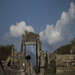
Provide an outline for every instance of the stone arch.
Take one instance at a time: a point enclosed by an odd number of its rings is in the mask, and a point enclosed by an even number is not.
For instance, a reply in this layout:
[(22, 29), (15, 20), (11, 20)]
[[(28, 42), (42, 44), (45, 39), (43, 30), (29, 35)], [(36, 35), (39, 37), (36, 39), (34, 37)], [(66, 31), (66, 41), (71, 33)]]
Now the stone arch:
[(36, 67), (40, 69), (39, 66), (40, 68), (40, 56), (41, 44), (39, 37), (39, 35), (37, 34), (35, 34), (31, 32), (27, 33), (29, 32), (25, 33), (22, 37), (22, 43), (21, 48), (22, 56), (25, 57), (26, 55), (26, 45), (33, 44), (31, 45), (35, 44), (36, 46)]

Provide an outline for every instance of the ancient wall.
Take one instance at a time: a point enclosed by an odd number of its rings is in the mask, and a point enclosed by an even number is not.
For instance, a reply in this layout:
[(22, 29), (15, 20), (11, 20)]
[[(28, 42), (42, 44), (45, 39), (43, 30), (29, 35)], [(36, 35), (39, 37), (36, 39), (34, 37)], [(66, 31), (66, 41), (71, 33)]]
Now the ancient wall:
[(57, 74), (59, 72), (61, 72), (74, 71), (75, 71), (75, 55), (70, 55), (72, 54), (68, 55), (56, 55), (56, 70)]

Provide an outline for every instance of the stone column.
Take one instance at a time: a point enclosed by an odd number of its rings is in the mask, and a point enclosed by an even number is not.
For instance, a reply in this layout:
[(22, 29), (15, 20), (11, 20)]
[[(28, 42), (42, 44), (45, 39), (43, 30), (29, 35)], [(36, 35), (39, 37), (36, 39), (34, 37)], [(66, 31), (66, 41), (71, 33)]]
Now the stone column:
[(26, 53), (26, 45), (24, 39), (22, 42), (21, 49), (22, 57), (25, 57)]
[(38, 69), (39, 71), (40, 69), (40, 55), (41, 45), (40, 40), (37, 40), (36, 45), (36, 66)]
[(41, 51), (41, 55), (40, 53), (41, 57), (40, 56), (41, 60), (39, 61), (41, 61), (40, 66), (40, 74), (38, 75), (44, 75), (45, 71), (45, 56), (44, 52)]

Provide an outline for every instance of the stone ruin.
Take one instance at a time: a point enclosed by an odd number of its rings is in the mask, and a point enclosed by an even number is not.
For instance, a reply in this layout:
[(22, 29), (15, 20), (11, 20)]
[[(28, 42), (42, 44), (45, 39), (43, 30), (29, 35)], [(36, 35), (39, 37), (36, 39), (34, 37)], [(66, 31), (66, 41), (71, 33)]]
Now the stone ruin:
[(26, 56), (26, 45), (34, 45), (35, 43), (36, 47), (36, 66), (39, 70), (40, 64), (40, 57), (41, 47), (41, 43), (39, 39), (39, 35), (32, 33), (24, 33), (26, 34), (22, 36), (22, 47), (21, 51), (23, 56)]
[(74, 72), (75, 70), (75, 54), (63, 54), (65, 55), (60, 54), (56, 54), (56, 73), (67, 72)]
[[(14, 51), (13, 47), (12, 50), (12, 52), (11, 56), (8, 57), (6, 61), (1, 61), (0, 64), (0, 75), (44, 75), (45, 69), (46, 64), (47, 66), (46, 62), (49, 63), (50, 63), (50, 59), (49, 61), (50, 57), (50, 53), (48, 52), (44, 53), (41, 48), (41, 42), (39, 38), (39, 35), (37, 34), (35, 34), (31, 32), (27, 33), (29, 32), (25, 32), (25, 33), (22, 37), (21, 51), (19, 52)], [(35, 68), (33, 68), (32, 63), (28, 60), (30, 60), (30, 56), (26, 56), (26, 45), (30, 45), (30, 44), (34, 45), (35, 43), (36, 47), (36, 57), (35, 55), (36, 59), (36, 64)]]

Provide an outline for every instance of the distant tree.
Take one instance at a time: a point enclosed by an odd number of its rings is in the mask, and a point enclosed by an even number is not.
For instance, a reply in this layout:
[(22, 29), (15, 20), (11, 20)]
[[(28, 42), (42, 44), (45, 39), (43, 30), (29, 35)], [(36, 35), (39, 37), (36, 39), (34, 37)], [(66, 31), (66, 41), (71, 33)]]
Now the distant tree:
[(7, 57), (11, 55), (12, 49), (12, 47), (15, 47), (12, 45), (8, 45), (4, 46), (0, 46), (0, 60), (6, 60)]
[(72, 39), (71, 43), (74, 44), (75, 44), (75, 38), (73, 39)]

